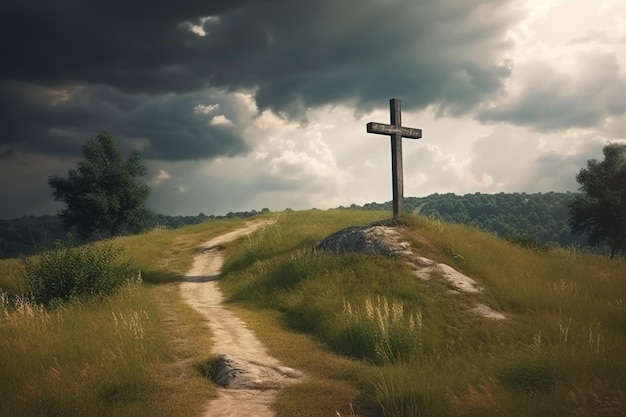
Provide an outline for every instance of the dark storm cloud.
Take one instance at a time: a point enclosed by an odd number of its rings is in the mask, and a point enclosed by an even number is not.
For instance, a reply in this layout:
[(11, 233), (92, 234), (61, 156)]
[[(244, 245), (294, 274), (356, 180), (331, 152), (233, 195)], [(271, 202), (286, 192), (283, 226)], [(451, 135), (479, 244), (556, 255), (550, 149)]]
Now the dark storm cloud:
[[(12, 128), (8, 133), (0, 136), (0, 145), (5, 145), (9, 150), (16, 147), (27, 152), (51, 155), (74, 155), (79, 153), (84, 141), (98, 133), (106, 131), (114, 135), (124, 150), (140, 149), (145, 158), (168, 160), (197, 159), (217, 155), (232, 156), (246, 151), (249, 147), (241, 138), (236, 128), (232, 126), (216, 126), (208, 125), (214, 115), (197, 112), (197, 106), (210, 105), (212, 99), (203, 93), (146, 95), (130, 95), (121, 93), (109, 87), (93, 86), (80, 87), (64, 90), (54, 90), (31, 85), (9, 85), (9, 89), (0, 87), (0, 101), (11, 102), (11, 106), (0, 115), (0, 126)], [(228, 116), (236, 120), (237, 108), (230, 104), (232, 114)], [(221, 97), (225, 102), (229, 99)]]
[[(236, 126), (210, 126), (193, 110), (210, 91), (254, 91), (259, 110), (269, 109), (288, 118), (301, 118), (306, 108), (343, 103), (364, 111), (383, 106), (391, 96), (408, 97), (415, 109), (433, 105), (442, 114), (462, 115), (501, 89), (510, 71), (505, 59), (508, 46), (504, 36), (511, 22), (506, 0), (443, 0), (438, 2), (411, 0), (305, 0), (193, 1), (159, 2), (150, 1), (8, 0), (0, 14), (0, 54), (4, 63), (0, 68), (0, 143), (40, 152), (75, 153), (79, 140), (103, 130), (117, 132), (123, 137), (148, 140), (148, 152), (157, 159), (185, 159), (237, 154), (248, 150)], [(190, 31), (191, 25), (202, 25), (206, 37)]]
[[(508, 74), (508, 68), (503, 61), (504, 43), (503, 34), (509, 22), (501, 4), (489, 1), (436, 2), (379, 0), (330, 1), (314, 2), (282, 1), (267, 2), (206, 24), (208, 34), (205, 49), (218, 52), (224, 63), (213, 70), (212, 83), (229, 86), (240, 85), (258, 87), (256, 99), (260, 109), (268, 108), (289, 116), (296, 116), (304, 108), (342, 102), (355, 104), (358, 108), (368, 110), (380, 106), (392, 96), (409, 96), (417, 108), (433, 104), (448, 112), (459, 114), (467, 111), (486, 96), (498, 90)], [(237, 39), (223, 48), (222, 39)]]

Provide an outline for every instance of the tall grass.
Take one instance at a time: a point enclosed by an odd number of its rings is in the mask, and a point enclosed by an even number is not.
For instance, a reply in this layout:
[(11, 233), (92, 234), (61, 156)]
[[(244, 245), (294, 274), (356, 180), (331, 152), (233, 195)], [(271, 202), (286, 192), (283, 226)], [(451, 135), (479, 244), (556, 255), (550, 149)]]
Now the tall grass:
[[(418, 415), (423, 416), (491, 416), (598, 415), (598, 410), (617, 417), (626, 391), (626, 366), (621, 358), (626, 352), (626, 264), (589, 254), (554, 248), (538, 251), (471, 228), (413, 216), (402, 219), (406, 227), (403, 233), (417, 253), (451, 265), (478, 281), (484, 292), (474, 296), (451, 293), (445, 283), (435, 278), (425, 282), (413, 276), (405, 264), (373, 255), (315, 253), (311, 248), (316, 241), (343, 227), (375, 220), (363, 212), (296, 212), (283, 215), (271, 228), (230, 246), (226, 278), (221, 284), (231, 301), (262, 316), (274, 312), (287, 331), (306, 332), (332, 351), (365, 363), (355, 378), (364, 394), (378, 403), (378, 414), (386, 416)], [(509, 320), (495, 321), (477, 316), (472, 310), (478, 301), (504, 313)], [(410, 331), (412, 321), (421, 324), (418, 331)]]
[(0, 385), (3, 399), (0, 403), (0, 416), (103, 415), (99, 404), (104, 402), (111, 414), (142, 415), (143, 401), (136, 401), (154, 389), (154, 379), (148, 364), (156, 360), (163, 352), (158, 328), (160, 319), (157, 306), (137, 284), (127, 284), (108, 303), (75, 301), (50, 311), (39, 305), (24, 301), (18, 303), (15, 308), (4, 305), (1, 312), (0, 329)]
[[(311, 249), (318, 240), (343, 227), (375, 221), (388, 214), (339, 210), (272, 214), (277, 222), (246, 238), (226, 245), (225, 279), (220, 283), (233, 308), (285, 364), (306, 371), (307, 380), (281, 391), (273, 407), (279, 416), (321, 417), (331, 415), (386, 416), (621, 416), (626, 408), (626, 299), (626, 263), (583, 253), (552, 248), (545, 251), (531, 250), (474, 229), (413, 216), (404, 219), (404, 237), (418, 254), (449, 264), (478, 281), (484, 293), (472, 296), (450, 292), (445, 282), (434, 278), (426, 282), (414, 276), (406, 264), (377, 255), (320, 253)], [(27, 303), (8, 308), (8, 296), (0, 299), (0, 415), (173, 415), (197, 415), (213, 388), (194, 371), (195, 365), (210, 357), (210, 339), (200, 317), (182, 303), (175, 284), (189, 267), (199, 244), (240, 224), (236, 222), (220, 222), (173, 231), (161, 231), (113, 240), (110, 244), (132, 250), (132, 267), (141, 271), (145, 284), (127, 284), (107, 299), (70, 303), (50, 312)], [(20, 278), (20, 262), (2, 261), (0, 265), (0, 288), (13, 295), (25, 293), (27, 286)], [(472, 311), (477, 301), (504, 313), (509, 319), (501, 322), (479, 317)]]
[[(123, 249), (131, 260), (128, 266), (135, 274), (140, 270), (145, 282), (131, 280), (106, 296), (91, 298), (69, 297), (69, 303), (57, 303), (57, 309), (50, 310), (32, 302), (23, 262), (11, 259), (0, 261), (0, 416), (111, 416), (181, 416), (198, 415), (215, 389), (194, 370), (194, 365), (210, 354), (210, 337), (202, 317), (184, 303), (175, 285), (191, 265), (199, 244), (218, 234), (236, 228), (241, 222), (229, 221), (203, 224), (174, 231), (163, 230), (115, 239), (81, 248), (78, 255), (98, 253), (114, 254)], [(45, 264), (35, 258), (31, 261), (41, 266), (39, 274), (43, 282), (47, 278)], [(73, 260), (90, 259), (90, 256), (69, 256)], [(70, 262), (70, 266), (80, 268), (80, 262)]]
[(422, 316), (420, 312), (406, 314), (402, 301), (389, 302), (386, 297), (378, 296), (375, 301), (367, 297), (362, 305), (353, 305), (348, 301), (344, 300), (342, 314), (338, 315), (338, 333), (343, 351), (355, 357), (367, 358), (378, 363), (393, 363), (417, 357), (422, 353)]

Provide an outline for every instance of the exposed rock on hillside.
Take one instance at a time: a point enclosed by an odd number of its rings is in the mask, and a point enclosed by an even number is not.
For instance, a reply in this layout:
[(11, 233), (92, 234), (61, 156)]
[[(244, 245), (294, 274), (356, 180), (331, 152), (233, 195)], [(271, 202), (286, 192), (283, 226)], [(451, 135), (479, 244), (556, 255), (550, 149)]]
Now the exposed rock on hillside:
[[(449, 286), (451, 291), (457, 293), (478, 293), (482, 292), (476, 281), (445, 264), (414, 254), (409, 242), (402, 241), (400, 231), (402, 227), (396, 220), (392, 219), (372, 223), (362, 226), (348, 227), (332, 234), (315, 245), (316, 250), (340, 253), (354, 252), (375, 253), (404, 260), (414, 270), (414, 275), (424, 280), (429, 280), (433, 278), (443, 278)], [(504, 315), (483, 304), (477, 303), (473, 311), (482, 316), (496, 320), (507, 319)]]
[(364, 226), (349, 227), (332, 234), (317, 244), (315, 249), (319, 250), (335, 252), (354, 252), (377, 253), (392, 257), (401, 258), (413, 255), (408, 242), (400, 242), (400, 232), (396, 229), (394, 220), (388, 220), (369, 224)]

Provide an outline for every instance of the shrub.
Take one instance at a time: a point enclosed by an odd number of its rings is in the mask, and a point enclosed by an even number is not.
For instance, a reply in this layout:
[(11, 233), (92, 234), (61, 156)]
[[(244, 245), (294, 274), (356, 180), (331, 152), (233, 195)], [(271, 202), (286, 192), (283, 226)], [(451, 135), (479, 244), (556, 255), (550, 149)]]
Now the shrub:
[(114, 292), (122, 283), (135, 279), (140, 279), (140, 276), (134, 277), (129, 265), (129, 260), (120, 260), (121, 249), (115, 249), (109, 244), (105, 244), (79, 247), (75, 245), (71, 239), (56, 242), (53, 248), (42, 251), (32, 257), (23, 259), (26, 280), (32, 301), (49, 306), (53, 306), (71, 299), (108, 295)]

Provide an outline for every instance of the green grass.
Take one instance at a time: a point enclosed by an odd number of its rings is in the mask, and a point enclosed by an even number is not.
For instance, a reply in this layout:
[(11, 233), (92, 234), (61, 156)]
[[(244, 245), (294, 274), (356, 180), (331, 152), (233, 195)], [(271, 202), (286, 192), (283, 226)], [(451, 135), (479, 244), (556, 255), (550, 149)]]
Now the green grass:
[[(443, 223), (416, 216), (404, 217), (404, 234), (418, 253), (449, 264), (477, 280), (486, 291), (477, 296), (454, 294), (440, 280), (420, 281), (403, 263), (372, 255), (315, 253), (311, 248), (316, 241), (343, 227), (373, 221), (372, 213), (331, 211), (327, 212), (312, 211), (285, 214), (264, 231), (230, 245), (223, 288), (236, 308), (254, 312), (262, 340), (265, 333), (287, 332), (284, 341), (295, 351), (302, 349), (291, 338), (304, 333), (323, 351), (341, 356), (357, 365), (350, 377), (332, 369), (333, 379), (358, 389), (363, 414), (391, 416), (468, 416), (621, 415), (626, 406), (625, 398), (626, 310), (626, 264), (593, 255), (559, 249), (536, 251), (465, 226)], [(323, 416), (333, 407), (347, 406), (354, 398), (347, 395), (342, 399), (320, 396), (320, 405), (297, 415)], [(508, 321), (492, 321), (470, 312), (476, 302), (484, 303), (510, 317)], [(286, 410), (294, 410), (303, 396), (287, 391), (279, 397)], [(310, 372), (316, 368), (274, 347), (274, 354)], [(421, 317), (419, 332), (410, 331), (409, 318)], [(402, 314), (394, 314), (394, 305), (401, 306)], [(393, 322), (402, 323), (394, 336)], [(277, 406), (280, 417), (289, 415)]]
[[(272, 213), (275, 223), (239, 241), (226, 244), (225, 278), (220, 284), (228, 298), (228, 306), (253, 329), (272, 354), (286, 365), (306, 372), (306, 379), (279, 392), (273, 407), (279, 417), (366, 416), (621, 416), (626, 408), (626, 262), (562, 249), (532, 250), (471, 228), (410, 216), (403, 219), (404, 237), (418, 254), (449, 264), (478, 281), (485, 291), (476, 296), (451, 293), (446, 284), (436, 279), (421, 281), (405, 263), (375, 255), (315, 253), (315, 242), (343, 227), (367, 223), (389, 215), (385, 213), (336, 210), (324, 211)], [(68, 304), (50, 312), (25, 304), (16, 310), (0, 308), (0, 416), (199, 415), (207, 398), (215, 394), (215, 387), (197, 370), (211, 358), (211, 338), (202, 317), (182, 301), (176, 284), (189, 268), (199, 244), (242, 225), (242, 221), (223, 221), (111, 240), (111, 244), (124, 249), (144, 278), (144, 285), (128, 285), (105, 300)], [(12, 294), (25, 293), (19, 260), (0, 260), (0, 288)], [(493, 321), (471, 313), (474, 302), (482, 302), (507, 315), (508, 321)]]
[(25, 278), (29, 287), (28, 298), (35, 303), (50, 306), (61, 304), (71, 300), (101, 297), (105, 297), (113, 293), (126, 282), (136, 281), (141, 282), (142, 278), (140, 272), (131, 270), (129, 261), (120, 257), (122, 250), (113, 248), (110, 244), (90, 245), (78, 246), (70, 240), (62, 242), (56, 242), (53, 247), (40, 252), (33, 256), (23, 259), (25, 270)]
[[(131, 266), (143, 273), (144, 285), (126, 285), (109, 297), (88, 301), (72, 301), (50, 311), (23, 301), (13, 309), (5, 295), (0, 308), (0, 416), (146, 416), (182, 416), (199, 415), (207, 399), (215, 394), (215, 388), (195, 370), (195, 365), (210, 356), (211, 339), (203, 318), (182, 301), (177, 285), (181, 275), (189, 269), (199, 244), (214, 236), (237, 227), (243, 223), (239, 221), (222, 221), (171, 231), (165, 230), (111, 240), (96, 245), (111, 244), (132, 259)], [(0, 260), (0, 287), (6, 294), (19, 295), (27, 292), (22, 263), (18, 259)]]
[(0, 367), (2, 371), (2, 402), (0, 406), (0, 415), (30, 416), (47, 415), (99, 415), (98, 403), (106, 403), (112, 414), (124, 413), (139, 415), (135, 400), (154, 390), (154, 381), (149, 364), (162, 355), (162, 341), (157, 330), (161, 318), (158, 313), (158, 305), (144, 295), (144, 290), (136, 285), (127, 285), (118, 292), (115, 298), (106, 303), (88, 303), (72, 302), (52, 311), (25, 303), (14, 310), (3, 310), (0, 343)]

